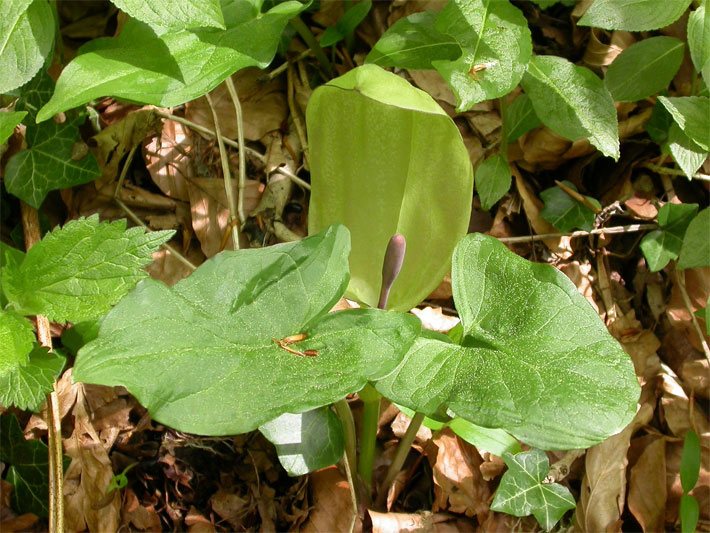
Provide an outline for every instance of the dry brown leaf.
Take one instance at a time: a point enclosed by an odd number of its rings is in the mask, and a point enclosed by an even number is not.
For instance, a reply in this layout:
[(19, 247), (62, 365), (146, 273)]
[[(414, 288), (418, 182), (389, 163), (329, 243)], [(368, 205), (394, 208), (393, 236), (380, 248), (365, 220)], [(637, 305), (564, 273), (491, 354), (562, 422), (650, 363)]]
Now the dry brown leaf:
[(666, 489), (665, 438), (661, 437), (656, 439), (645, 447), (635, 465), (631, 468), (629, 486), (628, 507), (645, 532), (664, 531), (665, 507), (667, 495)]
[(71, 436), (63, 441), (66, 454), (71, 458), (71, 462), (65, 474), (64, 487), (66, 527), (71, 530), (81, 531), (87, 528), (91, 531), (116, 531), (119, 524), (121, 505), (120, 491), (114, 491), (111, 495), (106, 492), (113, 475), (112, 467), (106, 448), (92, 425), (85, 404), (83, 391), (80, 385), (73, 413), (75, 421), (74, 430)]
[(487, 519), (475, 530), (482, 533), (491, 533), (532, 532), (541, 530), (537, 522), (533, 516), (522, 517), (522, 518), (498, 512), (490, 512)]
[(556, 134), (546, 127), (536, 129), (521, 137), (518, 142), (522, 150), (523, 161), (526, 163), (526, 169), (533, 170), (540, 168), (552, 170), (558, 168), (563, 161), (562, 156), (573, 145), (571, 141)]
[(212, 533), (216, 531), (214, 525), (193, 506), (192, 506), (184, 520), (188, 528), (188, 533)]
[[(673, 286), (667, 308), (667, 315), (672, 326), (680, 331), (683, 337), (687, 337), (698, 351), (703, 352), (695, 327), (692, 323), (691, 314), (699, 309), (704, 308), (710, 296), (710, 267), (684, 270), (686, 291), (691, 302), (691, 310), (689, 311), (686, 306), (675, 276)], [(706, 341), (710, 342), (710, 337), (704, 332)]]
[(683, 364), (681, 375), (682, 380), (685, 386), (690, 388), (696, 395), (707, 399), (710, 398), (710, 365), (707, 359), (700, 359), (698, 360), (688, 361)]
[(147, 168), (153, 180), (163, 193), (172, 198), (184, 201), (189, 201), (186, 181), (195, 176), (190, 157), (190, 153), (193, 147), (193, 143), (186, 127), (177, 122), (166, 120), (159, 136), (152, 137), (143, 146), (143, 154)]
[[(263, 81), (264, 71), (254, 67), (241, 70), (232, 76), (242, 109), (244, 136), (247, 140), (256, 141), (262, 138), (267, 132), (279, 129), (286, 118), (288, 111), (282, 77), (278, 77), (271, 80)], [(219, 120), (222, 136), (232, 139), (237, 139), (237, 128), (235, 107), (224, 82), (209, 93)], [(213, 131), (214, 127), (212, 112), (205, 97), (201, 97), (185, 105), (186, 118)]]
[(506, 467), (505, 463), (502, 458), (492, 454), (489, 452), (482, 453), (483, 463), (479, 466), (482, 476), (485, 481), (491, 481), (502, 474)]
[(609, 320), (607, 324), (610, 332), (622, 345), (624, 349), (630, 356), (634, 365), (636, 375), (648, 380), (657, 374), (660, 368), (660, 360), (656, 352), (660, 347), (660, 342), (653, 332), (643, 329), (641, 323), (637, 320), (633, 309), (624, 315), (617, 306), (613, 306), (612, 312), (608, 312), (608, 316), (616, 317)]
[(141, 505), (136, 495), (130, 488), (125, 488), (123, 495), (123, 504), (121, 514), (121, 522), (123, 526), (131, 526), (141, 531), (154, 532), (159, 532), (163, 530), (160, 518), (155, 510), (153, 505), (145, 506)]
[(382, 513), (371, 510), (367, 510), (372, 523), (372, 529), (373, 533), (397, 533), (401, 532), (414, 533), (423, 533), (444, 531), (443, 524), (456, 519), (453, 516), (441, 513), (433, 513), (429, 511), (422, 511), (415, 513)]
[(660, 408), (660, 415), (673, 435), (682, 438), (689, 429), (694, 429), (701, 434), (710, 432), (710, 424), (700, 406), (695, 406), (693, 420), (691, 424), (690, 411), (690, 401), (674, 372), (667, 365), (662, 365), (662, 370), (659, 376), (659, 388), (661, 393)]
[(427, 300), (439, 300), (448, 299), (452, 297), (452, 288), (451, 275), (447, 274), (439, 285), (427, 298)]
[(415, 85), (427, 93), (437, 101), (446, 103), (453, 107), (456, 107), (456, 98), (451, 90), (439, 72), (435, 70), (408, 70), (407, 72)]
[[(344, 476), (333, 466), (310, 474), (309, 476), (313, 498), (313, 507), (308, 519), (301, 529), (302, 533), (329, 533), (339, 531), (350, 531), (351, 524), (355, 513), (352, 504), (349, 486)], [(359, 519), (355, 530), (362, 530)]]
[[(166, 249), (161, 249), (153, 254), (153, 261), (146, 269), (149, 275), (153, 278), (161, 281), (170, 287), (193, 272), (191, 268), (175, 257), (171, 251)], [(205, 256), (199, 248), (191, 248), (185, 256), (193, 265), (198, 266), (206, 260)]]
[(235, 530), (244, 528), (243, 520), (246, 515), (252, 511), (253, 506), (249, 500), (234, 493), (224, 490), (220, 490), (210, 497), (210, 502), (211, 506), (215, 513), (228, 522)]
[(591, 263), (587, 262), (581, 263), (577, 260), (560, 265), (559, 270), (563, 272), (575, 285), (579, 293), (583, 295), (596, 311), (599, 313), (599, 307), (594, 297), (593, 279), (594, 275)]
[[(399, 412), (391, 423), (391, 428), (395, 436), (401, 439), (405, 434), (411, 422), (411, 418), (401, 412)], [(421, 445), (432, 438), (432, 431), (422, 424), (417, 431), (414, 443)]]
[(436, 457), (430, 454), (426, 455), (432, 467), (435, 486), (435, 499), (432, 509), (434, 511), (446, 510), (456, 513), (462, 513), (470, 517), (476, 516), (480, 524), (484, 521), (488, 515), (491, 492), (489, 485), (483, 478), (480, 468), (483, 461), (475, 448), (458, 437), (447, 428), (432, 440), (438, 449)]

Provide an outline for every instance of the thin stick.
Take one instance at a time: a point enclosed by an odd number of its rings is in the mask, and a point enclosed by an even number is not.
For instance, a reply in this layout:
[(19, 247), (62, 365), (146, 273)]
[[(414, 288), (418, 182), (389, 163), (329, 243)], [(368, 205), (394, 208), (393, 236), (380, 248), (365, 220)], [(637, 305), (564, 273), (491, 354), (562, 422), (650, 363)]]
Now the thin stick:
[[(241, 227), (246, 221), (246, 217), (244, 211), (244, 198), (246, 186), (246, 163), (244, 150), (238, 150), (239, 164), (238, 199), (238, 206), (237, 210)], [(226, 78), (226, 85), (234, 106), (235, 110), (237, 125), (237, 140), (240, 146), (245, 146), (244, 138), (243, 117), (240, 101), (231, 77)]]
[[(64, 522), (63, 477), (63, 461), (61, 433), (61, 419), (57, 389), (57, 382), (55, 378), (52, 389), (47, 398), (48, 422), (49, 498), (49, 531), (63, 533), (65, 529)], [(21, 213), (26, 249), (28, 250), (35, 244), (41, 240), (39, 219), (37, 210), (21, 201)], [(49, 321), (46, 316), (36, 315), (37, 339), (42, 346), (52, 350), (52, 341)]]
[(705, 357), (710, 363), (710, 347), (705, 339), (705, 337), (695, 315), (692, 310), (692, 304), (691, 302), (685, 286), (685, 274), (684, 270), (676, 268), (675, 272), (680, 292), (687, 310), (690, 313), (691, 319), (702, 346)]
[(311, 31), (299, 16), (297, 16), (289, 20), (290, 25), (295, 29), (306, 44), (313, 52), (315, 56), (322, 65), (326, 69), (328, 74), (331, 75), (333, 71), (330, 61)]
[(598, 214), (601, 212), (601, 208), (591, 203), (588, 198), (578, 192), (559, 180), (555, 180), (555, 184), (562, 190), (572, 198), (578, 202), (582, 203), (584, 205), (596, 214)]
[(238, 219), (237, 208), (232, 188), (232, 182), (230, 169), (223, 137), (222, 138), (218, 117), (209, 93), (205, 95), (212, 114), (220, 155), (220, 159), (223, 172), (223, 178), (229, 213), (229, 224), (232, 235), (234, 250), (239, 250), (239, 231), (235, 223)]
[(306, 168), (308, 168), (308, 162), (310, 161), (307, 137), (300, 116), (299, 111), (296, 106), (294, 97), (295, 87), (293, 71), (293, 67), (289, 64), (287, 71), (287, 99), (290, 113), (298, 134), (303, 150)]
[[(288, 67), (290, 61), (286, 61), (278, 67), (271, 71), (265, 78), (267, 80), (271, 80), (283, 73)], [(310, 48), (302, 52), (297, 56), (290, 62), (296, 63), (301, 61), (307, 57), (313, 54)]]
[(590, 231), (585, 231), (581, 230), (568, 233), (558, 233), (540, 234), (527, 236), (511, 237), (506, 237), (498, 238), (499, 241), (505, 243), (522, 243), (543, 240), (550, 238), (573, 237), (571, 238), (582, 237), (591, 235), (631, 233), (643, 231), (648, 231), (658, 229), (657, 224), (633, 224), (624, 226), (615, 226), (595, 229)]
[[(665, 167), (655, 164), (651, 163), (647, 163), (643, 165), (643, 166), (660, 174), (665, 174), (675, 176), (682, 176), (687, 178), (687, 175), (682, 170)], [(696, 173), (691, 175), (691, 178), (704, 181), (710, 181), (710, 175), (702, 173)]]
[(388, 470), (384, 481), (380, 487), (377, 497), (375, 508), (379, 509), (384, 509), (387, 499), (388, 492), (397, 475), (400, 471), (406, 459), (417, 432), (421, 426), (424, 419), (424, 414), (416, 413), (412, 419), (404, 435), (399, 444), (394, 458)]

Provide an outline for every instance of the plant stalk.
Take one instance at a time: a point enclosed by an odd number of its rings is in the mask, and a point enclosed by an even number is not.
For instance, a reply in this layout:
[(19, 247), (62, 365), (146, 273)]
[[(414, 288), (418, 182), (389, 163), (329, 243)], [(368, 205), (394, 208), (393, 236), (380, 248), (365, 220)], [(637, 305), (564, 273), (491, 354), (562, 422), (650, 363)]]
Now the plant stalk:
[(346, 400), (342, 399), (333, 405), (338, 416), (342, 423), (345, 442), (345, 458), (351, 473), (353, 476), (356, 471), (357, 460), (356, 451), (356, 434), (354, 421), (351, 410)]
[[(240, 148), (238, 152), (239, 168), (238, 193), (238, 204), (237, 211), (241, 228), (246, 223), (246, 216), (244, 212), (244, 196), (246, 188), (246, 170), (245, 151)], [(234, 105), (237, 124), (237, 140), (240, 147), (245, 146), (242, 108), (233, 82), (231, 76), (225, 80), (227, 88)]]
[(332, 76), (332, 66), (330, 61), (311, 31), (298, 15), (290, 20), (290, 24), (297, 32), (319, 61), (327, 71), (328, 75)]
[(358, 474), (364, 485), (368, 496), (371, 495), (373, 470), (378, 426), (381, 395), (372, 386), (368, 384), (360, 391), (359, 396), (363, 403), (362, 419), (360, 443), (360, 455), (358, 463)]

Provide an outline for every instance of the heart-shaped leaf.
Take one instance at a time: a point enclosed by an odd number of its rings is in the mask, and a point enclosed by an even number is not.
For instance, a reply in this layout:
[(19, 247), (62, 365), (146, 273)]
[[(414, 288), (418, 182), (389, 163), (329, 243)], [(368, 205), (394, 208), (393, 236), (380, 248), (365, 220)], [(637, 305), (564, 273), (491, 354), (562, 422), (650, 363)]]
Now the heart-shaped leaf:
[(100, 384), (124, 386), (160, 421), (180, 430), (207, 435), (221, 435), (247, 432), (285, 413), (299, 413), (332, 403), (389, 373), (400, 360), (421, 328), (415, 316), (365, 309), (326, 314), (343, 292), (348, 280), (347, 261), (349, 249), (348, 231), (340, 225), (299, 242), (258, 249), (223, 252), (201, 265), (192, 275), (170, 288), (154, 280), (145, 280), (103, 319), (98, 338), (81, 348), (72, 373), (77, 380)]
[(640, 244), (641, 249), (652, 272), (657, 272), (666, 266), (670, 260), (677, 259), (680, 253), (684, 236), (688, 227), (698, 210), (698, 204), (679, 204), (667, 203), (658, 210), (658, 223), (660, 228), (645, 235)]
[(376, 384), (377, 389), (392, 401), (432, 417), (458, 416), (484, 427), (501, 428), (532, 446), (550, 449), (586, 448), (621, 430), (633, 418), (640, 391), (630, 359), (607, 331), (591, 306), (563, 274), (549, 265), (532, 263), (512, 253), (494, 238), (477, 234), (468, 236), (457, 246), (452, 266), (454, 298), (465, 330), (462, 345), (456, 345), (434, 337), (417, 339), (401, 364), (388, 376)]
[(123, 11), (131, 16), (148, 24), (160, 32), (166, 29), (179, 30), (188, 28), (211, 27), (225, 29), (224, 21), (219, 0), (181, 0), (177, 2), (166, 2), (162, 0), (112, 0), (113, 3)]

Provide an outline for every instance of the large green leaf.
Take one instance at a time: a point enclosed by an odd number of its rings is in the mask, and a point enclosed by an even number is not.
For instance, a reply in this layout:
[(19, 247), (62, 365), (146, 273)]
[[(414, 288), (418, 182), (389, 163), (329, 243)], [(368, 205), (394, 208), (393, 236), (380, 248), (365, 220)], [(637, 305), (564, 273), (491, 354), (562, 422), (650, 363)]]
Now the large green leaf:
[(456, 125), (429, 95), (413, 87), (403, 79), (374, 65), (364, 65), (317, 89), (310, 98), (307, 113), (312, 189), (309, 217), (309, 232), (314, 233), (334, 223), (342, 223), (348, 226), (352, 236), (351, 275), (348, 295), (373, 307), (377, 304), (381, 280), (382, 262), (389, 239), (396, 233), (402, 233), (407, 239), (407, 251), (402, 269), (392, 289), (389, 308), (406, 311), (419, 303), (436, 287), (448, 270), (455, 243), (466, 233), (471, 207), (473, 179), (469, 156)]
[(686, 231), (691, 221), (695, 216), (698, 210), (698, 204), (679, 204), (667, 203), (658, 210), (658, 223), (660, 228), (645, 235), (640, 244), (641, 249), (652, 273), (658, 271), (665, 267), (669, 261), (678, 258)]
[(577, 66), (562, 57), (548, 56), (535, 56), (528, 65), (527, 71), (522, 80), (523, 87), (530, 98), (537, 115), (544, 124), (557, 133), (571, 140), (586, 138), (605, 155), (618, 160), (619, 154), (619, 144), (617, 120), (613, 99), (600, 79), (587, 68)]
[(21, 86), (30, 81), (43, 65), (52, 48), (55, 31), (55, 24), (52, 9), (46, 0), (3, 0), (1, 8), (2, 14), (0, 20), (0, 94), (8, 92)]
[(290, 476), (299, 476), (335, 464), (342, 458), (344, 451), (344, 439), (342, 423), (335, 413), (328, 407), (323, 407), (298, 414), (287, 413), (259, 427), (259, 431), (274, 445), (281, 464)]
[(7, 311), (0, 309), (0, 376), (3, 376), (28, 363), (30, 354), (35, 338), (32, 327), (28, 320), (22, 316), (11, 311)]
[(299, 13), (305, 7), (299, 1), (291, 0), (277, 5), (264, 14), (258, 13), (250, 0), (237, 0), (229, 9), (238, 15), (237, 20), (225, 16), (227, 31), (209, 29), (185, 30), (158, 35), (146, 24), (131, 19), (118, 37), (93, 40), (82, 47), (79, 54), (62, 71), (52, 98), (40, 111), (38, 120), (43, 121), (58, 113), (103, 96), (112, 96), (142, 103), (171, 107), (196, 98), (211, 90), (233, 73), (248, 66), (266, 67), (274, 57), (282, 31), (290, 18)]
[[(218, 254), (172, 288), (152, 280), (144, 280), (109, 313), (101, 323), (99, 337), (80, 350), (72, 373), (77, 380), (100, 384), (125, 386), (159, 421), (180, 430), (207, 435), (237, 434), (249, 431), (285, 413), (299, 413), (332, 403), (391, 372), (421, 329), (416, 317), (378, 310), (356, 310), (326, 314), (347, 286), (348, 231), (341, 225), (295, 243)], [(301, 333), (305, 340), (282, 347), (275, 341)]]
[(126, 220), (100, 223), (97, 214), (89, 218), (70, 221), (62, 229), (58, 228), (47, 234), (41, 241), (31, 248), (20, 265), (7, 271), (2, 280), (2, 287), (11, 307), (21, 314), (42, 314), (55, 321), (79, 321), (99, 317), (129, 291), (141, 279), (148, 275), (141, 269), (151, 261), (153, 252), (173, 235), (174, 231), (161, 231), (146, 233), (139, 227), (126, 230)]
[(615, 101), (635, 101), (644, 99), (665, 89), (673, 78), (681, 65), (685, 47), (683, 42), (675, 38), (663, 36), (657, 36), (637, 42), (622, 52), (609, 67), (604, 80), (607, 88)]
[(504, 454), (503, 458), (509, 470), (504, 474), (491, 505), (490, 509), (521, 517), (533, 514), (541, 526), (548, 532), (558, 522), (566, 512), (576, 507), (576, 503), (568, 488), (558, 483), (545, 483), (545, 478), (549, 471), (549, 461), (544, 451), (536, 449), (514, 455), (508, 453)]
[(436, 22), (436, 29), (455, 38), (463, 51), (461, 57), (454, 61), (432, 61), (434, 66), (448, 83), (456, 95), (458, 111), (464, 111), (481, 101), (497, 98), (511, 92), (520, 82), (532, 53), (532, 42), (526, 19), (520, 10), (505, 0), (450, 0), (438, 16)]
[(53, 390), (54, 382), (61, 372), (66, 361), (64, 357), (55, 353), (48, 353), (47, 349), (36, 345), (29, 355), (29, 359), (27, 365), (14, 367), (10, 372), (0, 374), (0, 404), (7, 408), (12, 406), (25, 410), (38, 410), (45, 400), (47, 394)]
[(461, 56), (462, 50), (456, 40), (451, 36), (438, 31), (435, 26), (437, 13), (428, 11), (413, 14), (397, 21), (383, 34), (368, 54), (366, 61), (384, 67), (395, 67), (413, 69), (433, 69), (432, 61), (439, 60), (454, 60)]
[(592, 26), (609, 30), (648, 31), (665, 27), (681, 17), (690, 4), (691, 0), (595, 0), (577, 24), (581, 26)]
[(161, 0), (111, 0), (115, 5), (130, 16), (148, 24), (158, 32), (163, 32), (167, 29), (177, 31), (188, 28), (211, 27), (226, 30), (219, 0), (180, 0), (176, 2)]
[(686, 135), (677, 123), (673, 122), (668, 129), (667, 142), (664, 147), (666, 151), (670, 153), (675, 161), (689, 179), (694, 175), (703, 164), (708, 156), (708, 150), (704, 150)]
[(668, 97), (660, 96), (659, 100), (673, 117), (675, 121), (689, 138), (705, 150), (710, 150), (710, 98), (697, 96), (691, 97)]
[[(698, 8), (690, 14), (688, 21), (687, 33), (688, 45), (691, 57), (696, 70), (701, 73), (710, 60), (710, 10), (707, 9), (705, 0)], [(706, 83), (710, 80), (705, 79)]]
[(680, 252), (678, 263), (678, 267), (683, 269), (690, 268), (700, 268), (710, 266), (710, 239), (708, 239), (708, 234), (710, 230), (710, 208), (704, 208), (688, 225)]
[(456, 249), (453, 262), (453, 283), (454, 297), (464, 328), (462, 345), (422, 337), (417, 340), (399, 367), (375, 386), (381, 393), (395, 402), (432, 417), (457, 416), (484, 427), (502, 428), (530, 445), (548, 449), (586, 448), (621, 430), (633, 418), (640, 391), (630, 359), (610, 335), (592, 307), (563, 274), (549, 265), (531, 263), (515, 255), (494, 238), (477, 234), (466, 237)]

